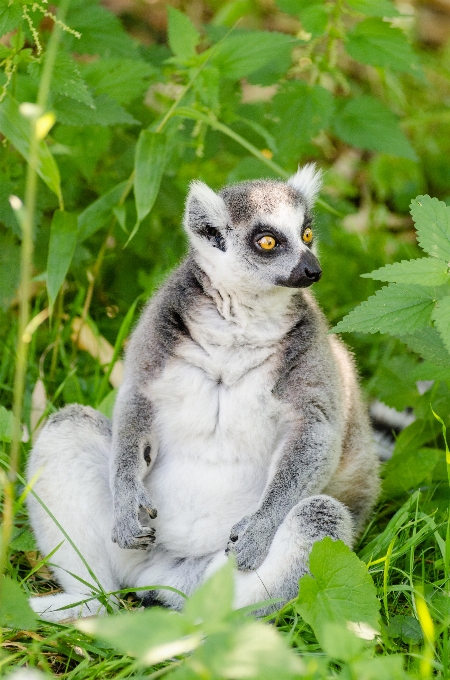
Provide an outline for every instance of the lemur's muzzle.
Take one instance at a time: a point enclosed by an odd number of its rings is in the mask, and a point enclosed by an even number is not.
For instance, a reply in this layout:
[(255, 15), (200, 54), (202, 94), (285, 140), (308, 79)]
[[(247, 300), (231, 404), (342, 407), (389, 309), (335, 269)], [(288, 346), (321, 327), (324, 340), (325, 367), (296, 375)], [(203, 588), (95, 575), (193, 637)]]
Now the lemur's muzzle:
[(318, 260), (309, 250), (302, 253), (299, 263), (294, 268), (287, 279), (277, 281), (277, 284), (288, 287), (299, 288), (305, 288), (320, 280), (322, 273)]

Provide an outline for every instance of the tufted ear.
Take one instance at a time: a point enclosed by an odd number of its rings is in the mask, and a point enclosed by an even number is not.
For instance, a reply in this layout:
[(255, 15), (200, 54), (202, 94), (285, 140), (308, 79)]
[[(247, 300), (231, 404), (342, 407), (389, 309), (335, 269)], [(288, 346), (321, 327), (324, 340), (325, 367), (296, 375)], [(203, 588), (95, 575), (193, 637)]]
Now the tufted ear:
[(319, 193), (322, 185), (322, 170), (316, 170), (315, 163), (310, 163), (300, 168), (294, 175), (290, 177), (287, 183), (294, 188), (305, 197), (308, 208), (312, 208)]
[(220, 229), (225, 227), (227, 223), (227, 210), (223, 199), (204, 183), (200, 181), (196, 180), (191, 183), (189, 193), (187, 198), (184, 219), (184, 227), (188, 233), (192, 233), (198, 236), (205, 236), (208, 229)]

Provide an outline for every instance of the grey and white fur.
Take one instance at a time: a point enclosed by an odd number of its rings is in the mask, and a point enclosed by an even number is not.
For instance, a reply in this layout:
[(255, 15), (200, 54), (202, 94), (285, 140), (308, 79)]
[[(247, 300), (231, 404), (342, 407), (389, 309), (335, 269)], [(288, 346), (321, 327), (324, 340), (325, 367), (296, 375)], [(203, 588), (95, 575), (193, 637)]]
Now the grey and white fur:
[[(328, 334), (325, 319), (307, 288), (321, 277), (321, 269), (312, 244), (304, 241), (305, 230), (312, 226), (312, 210), (320, 185), (320, 175), (308, 164), (288, 181), (258, 180), (230, 186), (217, 193), (201, 182), (192, 182), (183, 221), (191, 244), (188, 255), (146, 307), (127, 347), (124, 382), (119, 391), (112, 422), (91, 408), (75, 405), (64, 408), (48, 421), (32, 452), (28, 468), (28, 479), (40, 472), (34, 490), (72, 539), (106, 591), (155, 585), (173, 586), (189, 595), (233, 553), (235, 558), (236, 608), (274, 597), (289, 599), (297, 594), (299, 578), (306, 572), (312, 543), (327, 535), (351, 545), (374, 505), (379, 490), (378, 463), (372, 432), (351, 356), (337, 337)], [(93, 580), (67, 539), (53, 557), (55, 576), (65, 592), (32, 599), (32, 607), (46, 619), (58, 620), (104, 611), (98, 600), (76, 604), (90, 596), (90, 588), (70, 575), (74, 573), (90, 584)], [(65, 538), (41, 505), (29, 495), (29, 512), (40, 550), (46, 555)], [(183, 600), (175, 593), (164, 589), (149, 591), (143, 601), (179, 608)], [(268, 252), (258, 243), (264, 235), (274, 238), (277, 245)]]

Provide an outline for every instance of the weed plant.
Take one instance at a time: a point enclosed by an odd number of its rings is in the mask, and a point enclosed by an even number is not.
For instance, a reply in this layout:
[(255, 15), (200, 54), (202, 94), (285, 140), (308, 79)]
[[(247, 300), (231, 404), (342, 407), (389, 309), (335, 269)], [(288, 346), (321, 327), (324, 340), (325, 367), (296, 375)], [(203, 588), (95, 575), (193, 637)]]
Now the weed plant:
[[(2, 511), (0, 603), (0, 676), (21, 668), (69, 679), (172, 676), (176, 679), (293, 678), (380, 679), (450, 677), (450, 458), (445, 431), (450, 424), (450, 189), (450, 119), (446, 105), (450, 92), (450, 50), (422, 46), (416, 38), (417, 19), (415, 7), (386, 0), (277, 0), (276, 4), (245, 0), (186, 2), (183, 9), (167, 6), (167, 32), (144, 20), (139, 2), (120, 18), (95, 0), (1, 0), (0, 5), (0, 341), (0, 420)], [(38, 621), (26, 603), (29, 595), (56, 589), (49, 569), (58, 552), (39, 556), (26, 517), (23, 471), (33, 438), (48, 415), (70, 401), (89, 404), (110, 416), (121, 377), (121, 351), (142, 305), (184, 254), (186, 246), (180, 223), (189, 180), (199, 177), (211, 186), (260, 177), (288, 177), (300, 163), (315, 160), (326, 172), (316, 219), (324, 278), (314, 289), (330, 321), (353, 348), (367, 395), (397, 409), (412, 409), (416, 420), (397, 437), (393, 458), (383, 466), (383, 496), (354, 553), (326, 538), (312, 549), (309, 575), (303, 577), (298, 598), (262, 622), (231, 609), (232, 581), (229, 564), (187, 601), (183, 614), (156, 609), (141, 611), (131, 592), (121, 591), (122, 613), (66, 625)]]

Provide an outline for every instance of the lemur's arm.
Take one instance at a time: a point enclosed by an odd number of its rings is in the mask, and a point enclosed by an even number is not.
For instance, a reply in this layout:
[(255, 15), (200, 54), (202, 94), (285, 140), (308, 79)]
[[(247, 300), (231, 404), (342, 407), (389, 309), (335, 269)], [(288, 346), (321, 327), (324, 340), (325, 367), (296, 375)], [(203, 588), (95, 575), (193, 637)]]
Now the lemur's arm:
[(156, 517), (157, 511), (142, 482), (151, 460), (151, 450), (149, 438), (152, 421), (152, 408), (150, 402), (138, 391), (127, 390), (120, 394), (114, 415), (113, 442), (113, 462), (111, 478), (114, 508), (114, 522), (111, 539), (122, 548), (146, 549), (154, 540), (154, 529), (142, 526), (139, 520), (139, 508), (144, 508), (152, 518)]
[[(290, 429), (282, 446), (274, 454), (273, 466), (258, 508), (253, 515), (245, 517), (232, 528), (226, 552), (235, 553), (238, 569), (245, 570), (258, 568), (268, 553), (274, 534), (290, 510), (302, 499), (322, 492), (337, 465), (342, 433), (338, 415), (339, 411), (333, 377), (314, 360), (314, 351), (310, 350), (302, 356), (301, 365), (288, 372), (288, 376), (284, 386), (282, 398), (290, 403), (296, 416), (291, 423)], [(323, 353), (320, 347), (318, 354)]]

